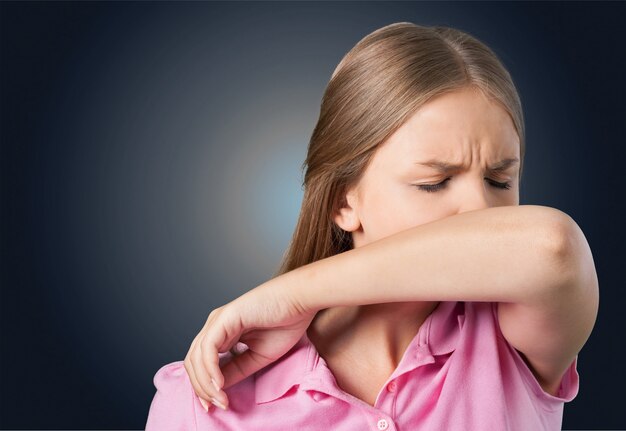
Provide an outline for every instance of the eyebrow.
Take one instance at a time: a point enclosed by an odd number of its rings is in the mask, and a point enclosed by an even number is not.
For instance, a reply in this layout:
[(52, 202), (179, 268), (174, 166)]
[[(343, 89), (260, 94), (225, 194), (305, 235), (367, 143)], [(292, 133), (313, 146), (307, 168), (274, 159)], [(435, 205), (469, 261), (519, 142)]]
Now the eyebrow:
[[(438, 170), (443, 173), (447, 173), (459, 170), (464, 166), (452, 164), (448, 162), (432, 159), (424, 162), (416, 162), (415, 164), (434, 168)], [(491, 172), (501, 172), (506, 170), (513, 165), (519, 163), (519, 158), (508, 158), (502, 160), (487, 168)]]

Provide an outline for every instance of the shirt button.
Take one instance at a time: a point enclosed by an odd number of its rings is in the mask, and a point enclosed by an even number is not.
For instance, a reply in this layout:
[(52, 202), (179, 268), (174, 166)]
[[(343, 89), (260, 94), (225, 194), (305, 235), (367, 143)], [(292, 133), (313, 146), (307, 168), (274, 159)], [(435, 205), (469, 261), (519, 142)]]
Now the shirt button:
[(395, 392), (397, 388), (397, 385), (395, 381), (391, 381), (387, 386), (387, 390), (390, 392)]
[(384, 419), (380, 419), (377, 424), (379, 430), (386, 430), (388, 427), (388, 422)]

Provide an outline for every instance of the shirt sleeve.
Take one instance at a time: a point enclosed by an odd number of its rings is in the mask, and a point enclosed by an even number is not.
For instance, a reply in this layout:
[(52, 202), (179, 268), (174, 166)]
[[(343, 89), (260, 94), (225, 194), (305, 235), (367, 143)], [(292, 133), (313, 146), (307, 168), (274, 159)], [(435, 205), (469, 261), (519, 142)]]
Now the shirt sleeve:
[(572, 401), (577, 396), (579, 388), (579, 375), (577, 371), (578, 354), (574, 359), (563, 375), (556, 396), (549, 393), (543, 389), (535, 376), (518, 351), (508, 343), (502, 334), (500, 329), (497, 311), (497, 304), (495, 301), (492, 305), (492, 310), (499, 335), (507, 345), (510, 351), (513, 356), (518, 369), (537, 398), (547, 409), (552, 410), (557, 409), (563, 403)]
[(196, 409), (203, 409), (190, 381), (183, 363), (185, 361), (177, 361), (165, 365), (158, 370), (153, 379), (156, 391), (149, 410), (145, 431), (184, 431), (197, 430), (196, 419)]

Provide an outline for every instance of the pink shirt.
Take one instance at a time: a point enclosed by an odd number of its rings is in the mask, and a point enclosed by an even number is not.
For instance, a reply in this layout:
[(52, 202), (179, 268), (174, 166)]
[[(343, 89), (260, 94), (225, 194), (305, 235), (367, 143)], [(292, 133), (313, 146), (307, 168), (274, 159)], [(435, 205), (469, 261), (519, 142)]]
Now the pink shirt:
[[(564, 402), (570, 402), (578, 393), (579, 379), (576, 357), (563, 376), (557, 397), (543, 390), (520, 355), (502, 336), (497, 319), (497, 303), (479, 302), (440, 302), (436, 309), (429, 315), (408, 347), (397, 367), (380, 390), (373, 406), (341, 390), (328, 366), (306, 335), (283, 357), (233, 386), (226, 389), (230, 405), (227, 411), (214, 407), (207, 413), (202, 407), (193, 389), (182, 361), (170, 363), (159, 369), (153, 379), (157, 391), (151, 404), (145, 431), (212, 430), (350, 430), (561, 430)], [(231, 353), (219, 354), (224, 361)]]

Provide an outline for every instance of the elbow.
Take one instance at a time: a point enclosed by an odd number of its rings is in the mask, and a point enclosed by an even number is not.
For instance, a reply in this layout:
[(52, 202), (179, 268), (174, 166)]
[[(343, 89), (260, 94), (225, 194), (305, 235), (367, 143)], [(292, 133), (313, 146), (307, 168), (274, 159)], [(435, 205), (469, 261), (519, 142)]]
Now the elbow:
[(545, 211), (543, 215), (541, 233), (543, 241), (544, 249), (547, 254), (547, 258), (556, 263), (563, 270), (570, 269), (576, 255), (575, 248), (580, 246), (582, 232), (573, 219), (568, 214), (550, 207), (549, 211)]
[(597, 300), (598, 294), (598, 280), (592, 253), (588, 242), (583, 232), (577, 223), (567, 214), (559, 210), (551, 208), (546, 215), (543, 234), (546, 254), (546, 262), (549, 262), (554, 278), (552, 285), (559, 291), (575, 289), (581, 289), (581, 293)]

